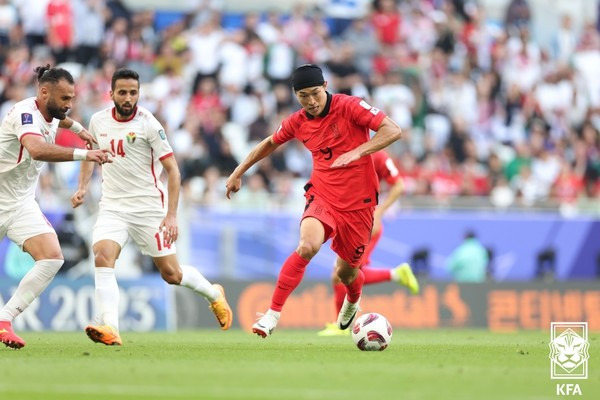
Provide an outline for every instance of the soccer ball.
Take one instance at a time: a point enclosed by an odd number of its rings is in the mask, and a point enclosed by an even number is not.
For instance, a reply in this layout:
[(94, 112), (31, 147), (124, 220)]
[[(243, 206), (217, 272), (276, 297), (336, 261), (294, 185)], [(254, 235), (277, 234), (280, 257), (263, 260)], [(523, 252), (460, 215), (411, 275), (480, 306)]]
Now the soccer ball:
[(383, 351), (391, 343), (392, 333), (392, 327), (386, 318), (380, 314), (376, 313), (365, 313), (358, 318), (355, 322), (352, 329), (352, 338), (357, 347), (362, 351)]

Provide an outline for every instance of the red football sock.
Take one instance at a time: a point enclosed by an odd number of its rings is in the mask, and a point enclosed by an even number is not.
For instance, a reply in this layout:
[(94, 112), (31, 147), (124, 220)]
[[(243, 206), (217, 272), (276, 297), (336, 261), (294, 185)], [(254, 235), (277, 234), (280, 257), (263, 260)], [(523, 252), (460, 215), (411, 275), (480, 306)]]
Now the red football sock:
[(288, 297), (301, 281), (306, 267), (309, 261), (302, 258), (294, 251), (287, 259), (281, 268), (275, 289), (273, 294), (270, 308), (274, 311), (281, 311)]
[(361, 295), (365, 279), (365, 276), (361, 269), (359, 269), (358, 274), (354, 281), (348, 285), (346, 285), (347, 294), (348, 298), (348, 301), (352, 303), (356, 303), (359, 299)]
[(338, 283), (334, 285), (333, 286), (336, 312), (335, 314), (336, 318), (338, 314), (342, 307), (346, 293), (346, 287), (342, 283)]
[(365, 285), (383, 282), (391, 281), (391, 270), (382, 268), (380, 269), (376, 269), (368, 267), (363, 267), (361, 268), (365, 276)]

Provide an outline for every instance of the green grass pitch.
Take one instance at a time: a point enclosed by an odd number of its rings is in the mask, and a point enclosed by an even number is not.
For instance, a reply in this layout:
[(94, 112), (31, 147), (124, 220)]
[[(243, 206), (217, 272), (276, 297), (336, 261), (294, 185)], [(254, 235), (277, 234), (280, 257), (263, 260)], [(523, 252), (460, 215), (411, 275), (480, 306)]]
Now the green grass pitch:
[(391, 345), (384, 352), (361, 352), (355, 348), (350, 337), (321, 338), (313, 331), (295, 331), (282, 329), (266, 340), (239, 330), (224, 332), (215, 330), (169, 333), (123, 333), (124, 347), (108, 347), (90, 342), (84, 333), (23, 333), (28, 346), (18, 351), (0, 347), (0, 399), (52, 400), (137, 399), (275, 399), (279, 400), (302, 399), (387, 399), (391, 400), (476, 399), (553, 399), (565, 397), (556, 395), (556, 383), (578, 383), (583, 395), (575, 398), (600, 399), (600, 334), (589, 334), (589, 376), (587, 380), (550, 380), (549, 332), (524, 332), (509, 334), (496, 334), (483, 330), (395, 331)]

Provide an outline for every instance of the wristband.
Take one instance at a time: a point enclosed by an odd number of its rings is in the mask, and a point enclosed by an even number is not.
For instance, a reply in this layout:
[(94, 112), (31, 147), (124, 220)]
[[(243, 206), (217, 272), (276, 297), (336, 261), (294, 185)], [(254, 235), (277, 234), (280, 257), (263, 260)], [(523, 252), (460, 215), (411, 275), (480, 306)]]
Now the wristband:
[(82, 124), (74, 120), (69, 130), (77, 134), (81, 133), (83, 129), (83, 128)]
[(82, 149), (74, 149), (73, 154), (73, 159), (74, 161), (83, 160), (85, 161), (87, 156), (88, 150)]

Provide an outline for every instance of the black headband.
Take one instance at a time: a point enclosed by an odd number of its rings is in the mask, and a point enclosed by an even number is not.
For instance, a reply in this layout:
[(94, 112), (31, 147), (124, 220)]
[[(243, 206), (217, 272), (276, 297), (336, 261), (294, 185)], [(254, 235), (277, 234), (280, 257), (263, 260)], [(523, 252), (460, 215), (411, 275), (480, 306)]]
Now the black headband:
[(292, 82), (293, 90), (298, 91), (310, 87), (318, 86), (322, 86), (325, 82), (323, 76), (322, 70), (317, 65), (311, 64), (306, 64), (297, 68), (294, 72), (292, 76)]

